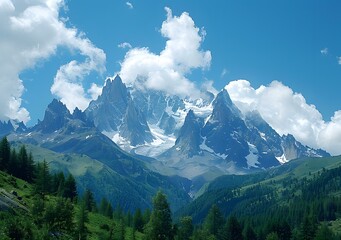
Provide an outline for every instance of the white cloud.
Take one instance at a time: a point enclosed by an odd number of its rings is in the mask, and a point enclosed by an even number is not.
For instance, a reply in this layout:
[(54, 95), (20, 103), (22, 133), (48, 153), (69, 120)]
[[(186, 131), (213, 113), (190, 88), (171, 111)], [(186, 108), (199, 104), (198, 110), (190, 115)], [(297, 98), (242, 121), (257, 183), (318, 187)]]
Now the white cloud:
[(129, 2), (126, 2), (126, 6), (127, 5), (129, 9), (133, 9), (134, 7), (131, 2), (127, 1)]
[(341, 64), (341, 57), (337, 57), (338, 63), (340, 66)]
[[(73, 61), (61, 67), (56, 76), (53, 88), (53, 92), (63, 100), (67, 105), (69, 109), (73, 109), (74, 100), (80, 97), (79, 107), (84, 106), (84, 102), (89, 101), (82, 86), (82, 78), (92, 70), (104, 71), (105, 55), (103, 51), (92, 45), (90, 41), (80, 34), (77, 29), (66, 27), (62, 19), (59, 18), (59, 11), (64, 5), (63, 0), (50, 0), (22, 1), (0, 0), (0, 27), (1, 31), (0, 38), (0, 80), (1, 84), (0, 93), (0, 120), (15, 119), (21, 121), (27, 122), (30, 118), (27, 110), (21, 106), (22, 101), (22, 95), (25, 90), (23, 81), (18, 77), (23, 70), (34, 67), (37, 63), (52, 56), (56, 51), (59, 46), (65, 46), (84, 56), (86, 60), (80, 63)], [(62, 92), (74, 92), (78, 94), (71, 99)]]
[(225, 68), (224, 68), (221, 73), (220, 77), (222, 78), (227, 74), (230, 72)]
[(93, 83), (92, 84), (89, 90), (88, 89), (88, 93), (92, 96), (90, 97), (94, 100), (96, 100), (99, 95), (101, 95), (102, 91), (102, 87), (97, 85), (98, 84)]
[(302, 94), (296, 93), (290, 88), (277, 81), (273, 81), (269, 86), (261, 86), (257, 89), (253, 88), (248, 80), (239, 80), (231, 82), (225, 87), (236, 105), (244, 112), (252, 110), (258, 110), (264, 119), (280, 134), (292, 134), (302, 143), (315, 148), (322, 148), (328, 151), (332, 154), (341, 154), (341, 111), (336, 112), (333, 118), (328, 122), (324, 121), (321, 114), (314, 105), (308, 104)]
[(202, 51), (200, 48), (203, 38), (191, 17), (185, 12), (178, 17), (172, 15), (172, 11), (168, 8), (164, 8), (167, 12), (167, 18), (163, 23), (160, 31), (163, 37), (168, 39), (165, 47), (160, 54), (153, 53), (147, 48), (134, 48), (128, 51), (121, 65), (120, 75), (125, 83), (130, 84), (138, 83), (142, 87), (165, 91), (171, 94), (176, 94), (181, 96), (185, 96), (189, 94), (198, 92), (195, 85), (186, 76), (192, 69), (199, 68), (204, 69), (210, 67), (211, 55), (210, 51)]
[(324, 48), (320, 50), (321, 54), (323, 55), (327, 55), (328, 53), (328, 48)]
[(123, 49), (127, 48), (131, 49), (132, 48), (131, 44), (127, 42), (123, 42), (123, 43), (118, 44), (118, 47)]

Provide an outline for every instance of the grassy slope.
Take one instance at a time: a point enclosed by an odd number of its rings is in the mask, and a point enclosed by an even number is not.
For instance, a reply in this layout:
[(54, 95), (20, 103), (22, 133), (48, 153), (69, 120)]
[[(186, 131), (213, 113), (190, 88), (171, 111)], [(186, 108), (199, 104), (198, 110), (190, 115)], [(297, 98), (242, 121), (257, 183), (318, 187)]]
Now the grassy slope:
[[(19, 197), (20, 196), (23, 198), (22, 203), (30, 209), (32, 205), (33, 196), (32, 193), (32, 185), (20, 179), (14, 177), (4, 172), (0, 171), (0, 187), (9, 192), (13, 190), (17, 192)], [(118, 220), (110, 219), (100, 214), (89, 212), (88, 215), (89, 222), (86, 225), (88, 229), (89, 233), (89, 239), (106, 239), (109, 235), (109, 231), (103, 228), (104, 225), (108, 225), (110, 227), (114, 226), (113, 236), (119, 234), (115, 228), (118, 224)], [(125, 234), (127, 237), (133, 235), (133, 229), (130, 227), (125, 227)], [(138, 240), (142, 239), (143, 235), (142, 233), (136, 232), (135, 235), (135, 239)], [(74, 209), (75, 217), (79, 210), (79, 206), (74, 203)], [(55, 197), (51, 196), (47, 196), (47, 201), (55, 201)], [(18, 214), (27, 214), (27, 218), (31, 218), (30, 213), (25, 213), (21, 212)], [(126, 239), (131, 239), (130, 237)]]
[(88, 187), (94, 194), (98, 202), (104, 196), (110, 200), (114, 207), (118, 202), (122, 208), (133, 210), (138, 207), (142, 209), (151, 207), (152, 198), (156, 193), (158, 189), (162, 189), (168, 196), (174, 210), (189, 202), (189, 198), (181, 187), (182, 179), (171, 178), (162, 176), (156, 173), (142, 172), (129, 177), (122, 176), (106, 165), (83, 154), (63, 153), (59, 153), (27, 143), (26, 148), (33, 153), (33, 158), (37, 161), (41, 161), (45, 159), (49, 164), (51, 171), (62, 171), (65, 173), (71, 172), (77, 180), (79, 193), (81, 193)]

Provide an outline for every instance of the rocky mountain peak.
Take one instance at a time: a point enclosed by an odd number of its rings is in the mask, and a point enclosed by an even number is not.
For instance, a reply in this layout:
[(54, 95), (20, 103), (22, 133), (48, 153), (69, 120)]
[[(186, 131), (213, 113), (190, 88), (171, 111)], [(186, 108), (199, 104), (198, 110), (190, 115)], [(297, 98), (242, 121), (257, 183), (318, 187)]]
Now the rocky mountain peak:
[(45, 112), (44, 119), (36, 125), (36, 129), (45, 133), (50, 133), (59, 129), (63, 127), (68, 121), (72, 116), (66, 106), (61, 101), (54, 99), (53, 100), (48, 106)]

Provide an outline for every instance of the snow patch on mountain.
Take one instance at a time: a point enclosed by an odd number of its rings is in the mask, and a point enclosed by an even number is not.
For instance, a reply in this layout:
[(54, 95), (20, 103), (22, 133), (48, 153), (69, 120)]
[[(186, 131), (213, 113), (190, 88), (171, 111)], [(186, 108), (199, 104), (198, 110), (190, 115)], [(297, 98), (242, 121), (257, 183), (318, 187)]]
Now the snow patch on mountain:
[(289, 161), (287, 160), (285, 154), (281, 155), (283, 156), (277, 157), (275, 158), (282, 164), (286, 163), (287, 162)]
[(172, 147), (175, 143), (176, 139), (174, 135), (165, 135), (163, 130), (156, 125), (149, 125), (151, 132), (154, 137), (154, 141), (148, 144), (138, 146), (134, 148), (134, 152), (137, 154), (151, 157), (155, 157), (161, 154)]
[(260, 163), (258, 161), (258, 152), (257, 147), (249, 142), (247, 142), (249, 147), (249, 155), (246, 156), (248, 168), (259, 168)]

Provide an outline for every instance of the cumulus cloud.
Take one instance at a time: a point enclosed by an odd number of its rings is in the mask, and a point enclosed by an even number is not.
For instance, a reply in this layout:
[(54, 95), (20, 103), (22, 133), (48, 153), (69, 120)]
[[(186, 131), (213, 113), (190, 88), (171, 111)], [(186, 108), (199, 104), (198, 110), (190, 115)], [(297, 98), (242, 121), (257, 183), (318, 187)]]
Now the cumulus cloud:
[(198, 92), (195, 85), (186, 77), (193, 69), (198, 68), (205, 69), (210, 66), (211, 59), (211, 55), (210, 51), (204, 51), (200, 49), (203, 38), (200, 29), (196, 27), (194, 22), (188, 13), (184, 12), (178, 17), (172, 15), (172, 11), (168, 8), (165, 8), (167, 14), (167, 18), (163, 23), (160, 31), (163, 37), (167, 38), (166, 45), (160, 54), (153, 53), (147, 48), (132, 48), (126, 54), (121, 66), (120, 74), (124, 82), (128, 84), (139, 84), (139, 87), (165, 91), (171, 94), (176, 94), (182, 96), (186, 96), (190, 93), (194, 93)]
[[(82, 83), (82, 78), (92, 70), (104, 71), (105, 55), (103, 51), (93, 46), (94, 45), (74, 28), (67, 28), (64, 22), (59, 17), (59, 11), (64, 5), (63, 0), (53, 0), (45, 1), (41, 0), (31, 1), (23, 1), (1, 0), (0, 5), (0, 79), (1, 84), (0, 93), (0, 120), (12, 119), (27, 122), (29, 119), (29, 112), (21, 106), (22, 102), (22, 95), (25, 90), (23, 81), (18, 77), (23, 70), (34, 67), (38, 62), (48, 58), (56, 53), (58, 46), (65, 46), (79, 53), (87, 59), (83, 62), (73, 61), (60, 68), (56, 76), (52, 92), (61, 98), (67, 105), (69, 109), (73, 109), (74, 105), (73, 101), (79, 97), (83, 99), (78, 103), (79, 107), (84, 106), (84, 102), (89, 100), (84, 94), (86, 93), (83, 88)], [(77, 93), (71, 98), (64, 93), (69, 91)]]
[(314, 105), (308, 104), (302, 94), (296, 93), (290, 88), (275, 80), (267, 86), (261, 86), (255, 90), (251, 85), (249, 81), (245, 80), (237, 80), (231, 82), (225, 87), (234, 102), (244, 113), (248, 111), (257, 110), (262, 116), (279, 134), (292, 134), (302, 143), (315, 148), (322, 148), (328, 151), (332, 154), (341, 154), (341, 111), (336, 112), (333, 118), (328, 122), (324, 121), (321, 114)]
[(118, 47), (123, 49), (128, 48), (130, 48), (128, 49), (132, 48), (131, 44), (127, 42), (123, 42), (123, 43), (118, 44)]
[(134, 7), (132, 3), (128, 1), (127, 3), (126, 1), (126, 5), (127, 5), (129, 9), (133, 9)]

